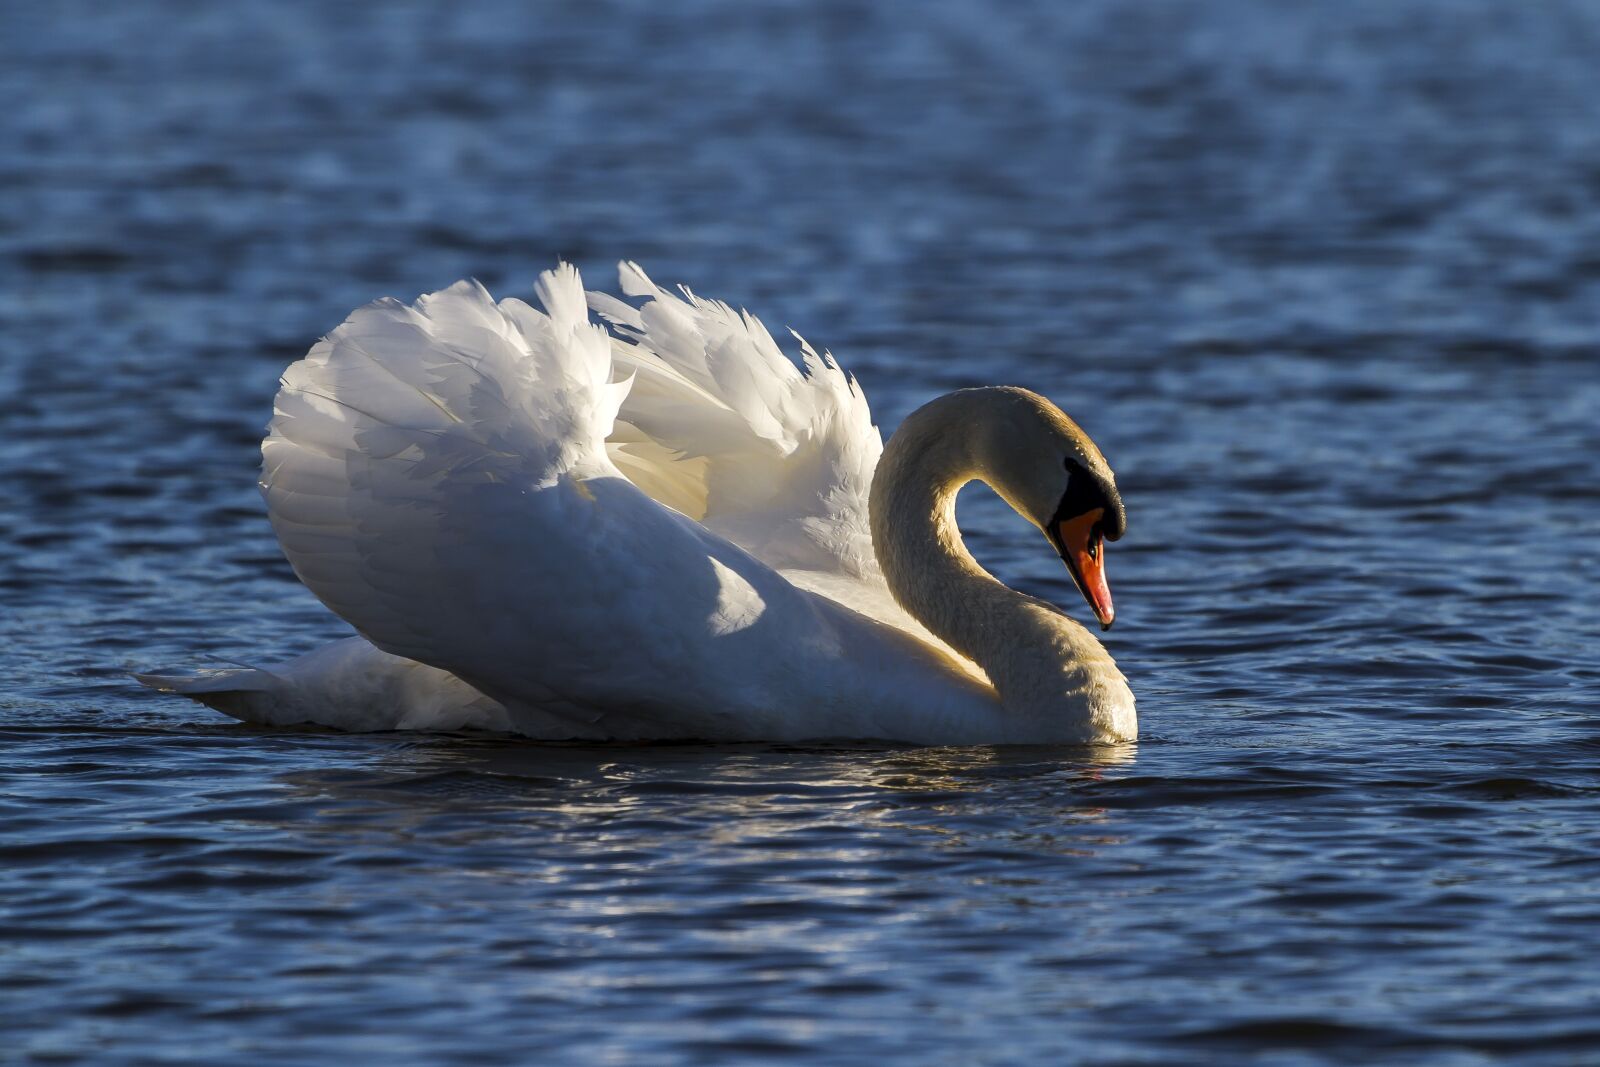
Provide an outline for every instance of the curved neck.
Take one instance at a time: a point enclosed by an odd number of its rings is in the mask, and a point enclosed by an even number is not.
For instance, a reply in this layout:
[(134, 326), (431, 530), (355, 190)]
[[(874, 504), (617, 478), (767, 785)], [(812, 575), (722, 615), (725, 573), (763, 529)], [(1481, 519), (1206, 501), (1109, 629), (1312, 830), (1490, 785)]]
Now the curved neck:
[[(870, 515), (875, 552), (894, 598), (934, 634), (985, 669), (1009, 714), (1047, 719), (1054, 730), (1089, 741), (1132, 738), (1132, 698), (1121, 675), (1096, 637), (1051, 605), (1008, 588), (982, 568), (965, 547), (956, 522), (955, 501), (961, 486), (981, 479), (1009, 502), (1017, 499), (1002, 475), (1008, 457), (995, 454), (1007, 437), (996, 429), (1015, 413), (1003, 389), (972, 389), (944, 395), (908, 416), (884, 448), (871, 488)], [(1079, 720), (1075, 729), (1062, 718)]]
[(870, 500), (870, 514), (875, 552), (896, 600), (935, 634), (981, 666), (994, 635), (973, 610), (974, 603), (1008, 603), (1019, 596), (983, 569), (968, 551), (960, 535), (955, 513), (956, 495), (967, 482), (985, 479), (986, 466), (974, 452), (972, 436), (961, 421), (941, 416), (944, 397), (907, 417), (887, 444), (875, 471)]

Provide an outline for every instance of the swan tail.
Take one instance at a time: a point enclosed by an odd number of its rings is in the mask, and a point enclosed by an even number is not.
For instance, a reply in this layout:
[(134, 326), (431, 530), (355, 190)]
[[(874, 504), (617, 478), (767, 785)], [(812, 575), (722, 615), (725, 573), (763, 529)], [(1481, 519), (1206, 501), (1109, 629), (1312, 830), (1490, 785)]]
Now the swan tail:
[(251, 668), (205, 668), (181, 673), (137, 673), (132, 676), (140, 683), (159, 692), (182, 695), (213, 709), (246, 722), (264, 724), (270, 721), (270, 709), (283, 690), (283, 681), (268, 671)]
[(358, 636), (336, 641), (262, 670), (245, 667), (134, 674), (135, 680), (157, 691), (184, 696), (250, 724), (275, 726), (311, 724), (351, 731), (476, 728), (551, 737), (573, 736), (575, 729), (556, 719), (555, 709), (537, 709), (514, 719), (505, 708), (449, 673), (385, 653)]
[(589, 306), (610, 323), (617, 337), (613, 361), (633, 375), (633, 388), (623, 403), (609, 447), (615, 464), (651, 496), (697, 519), (772, 565), (875, 574), (867, 511), (870, 480), (883, 444), (860, 386), (825, 351), (820, 353), (795, 333), (801, 358), (798, 367), (755, 316), (681, 288), (681, 296), (658, 286), (634, 263), (619, 266), (621, 291), (644, 302), (639, 307), (603, 293), (589, 293)]

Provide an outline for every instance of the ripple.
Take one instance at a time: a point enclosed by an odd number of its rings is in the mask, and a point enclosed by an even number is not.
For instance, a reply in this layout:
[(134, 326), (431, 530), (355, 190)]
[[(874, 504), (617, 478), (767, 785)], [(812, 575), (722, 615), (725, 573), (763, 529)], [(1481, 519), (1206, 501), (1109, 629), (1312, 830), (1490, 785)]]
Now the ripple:
[[(161, 1061), (518, 1063), (547, 1048), (576, 1063), (1057, 1063), (1585, 1062), (1597, 1046), (1589, 963), (1600, 950), (1595, 684), (1600, 678), (1594, 479), (1600, 134), (1583, 121), (1600, 92), (1587, 0), (1552, 0), (1509, 18), (1493, 3), (1016, 5), (1002, 17), (968, 0), (940, 0), (907, 19), (886, 5), (399, 5), (370, 20), (337, 5), (184, 5), (34, 6), (3, 39), (0, 175), (0, 651), (10, 683), (0, 694), (0, 1035), (20, 1059)], [(140, 667), (278, 659), (348, 633), (300, 586), (277, 550), (253, 484), (278, 373), (355, 305), (475, 276), (512, 295), (560, 253), (598, 281), (623, 256), (806, 332), (856, 372), (885, 430), (940, 389), (1007, 380), (1056, 396), (1114, 458), (1131, 520), (1109, 563), (1122, 617), (1105, 640), (1137, 689), (1145, 739), (1115, 750), (832, 746), (527, 746), (490, 739), (250, 730), (130, 684)], [(963, 494), (960, 519), (984, 565), (1081, 615), (1069, 577), (996, 498)]]

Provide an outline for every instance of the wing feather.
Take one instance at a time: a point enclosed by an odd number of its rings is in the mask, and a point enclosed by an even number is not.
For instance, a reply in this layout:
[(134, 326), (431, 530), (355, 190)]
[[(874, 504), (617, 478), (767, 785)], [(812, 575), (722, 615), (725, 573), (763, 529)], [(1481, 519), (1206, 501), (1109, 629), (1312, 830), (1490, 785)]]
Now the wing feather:
[(529, 488), (550, 483), (583, 464), (604, 464), (604, 442), (627, 386), (611, 382), (610, 343), (603, 330), (589, 322), (578, 272), (564, 265), (540, 280), (548, 314), (517, 301), (495, 302), (479, 284), (465, 281), (408, 305), (384, 299), (355, 312), (284, 374), (263, 456), (262, 489), (281, 544), (300, 577), (331, 608), (388, 650), (425, 659), (428, 628), (396, 605), (430, 588), (429, 563), (449, 548), (441, 533), (446, 493), (495, 484)]
[(634, 466), (663, 467), (670, 456), (699, 463), (673, 479), (673, 494), (692, 503), (687, 513), (776, 568), (823, 571), (876, 582), (878, 571), (871, 545), (867, 506), (872, 474), (883, 444), (859, 385), (826, 353), (819, 353), (799, 336), (800, 365), (788, 358), (758, 318), (682, 287), (678, 296), (656, 285), (635, 263), (618, 267), (622, 292), (645, 301), (638, 308), (604, 293), (589, 293), (590, 307), (611, 323), (618, 340), (613, 359), (634, 373), (634, 387), (621, 409), (621, 418), (657, 446), (652, 450), (633, 449)]
[[(588, 733), (660, 735), (640, 719), (668, 716), (673, 730), (721, 737), (737, 727), (719, 718), (776, 714), (810, 686), (815, 706), (836, 698), (822, 666), (839, 661), (842, 628), (859, 630), (868, 622), (799, 590), (775, 568), (691, 517), (699, 512), (727, 524), (770, 503), (781, 506), (750, 541), (770, 549), (781, 530), (838, 521), (823, 494), (838, 487), (827, 460), (830, 383), (800, 374), (753, 319), (689, 295), (652, 300), (637, 318), (654, 341), (653, 321), (666, 323), (674, 361), (636, 342), (618, 343), (592, 321), (577, 272), (565, 265), (541, 277), (537, 291), (543, 310), (517, 300), (494, 301), (477, 283), (463, 282), (407, 305), (387, 299), (360, 309), (285, 373), (263, 452), (262, 489), (281, 545), (300, 578), (327, 605), (383, 651), (450, 672), (509, 707), (580, 708), (623, 720)], [(629, 329), (629, 315), (609, 309)]]

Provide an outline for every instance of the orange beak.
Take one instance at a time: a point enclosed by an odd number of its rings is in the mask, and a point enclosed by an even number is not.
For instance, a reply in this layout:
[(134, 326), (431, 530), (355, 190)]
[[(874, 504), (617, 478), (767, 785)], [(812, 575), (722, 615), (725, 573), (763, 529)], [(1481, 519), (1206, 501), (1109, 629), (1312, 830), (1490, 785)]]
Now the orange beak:
[(1079, 516), (1060, 521), (1054, 530), (1056, 546), (1076, 584), (1093, 611), (1103, 630), (1110, 628), (1114, 620), (1114, 607), (1105, 575), (1103, 537), (1100, 524), (1105, 510), (1097, 508)]

